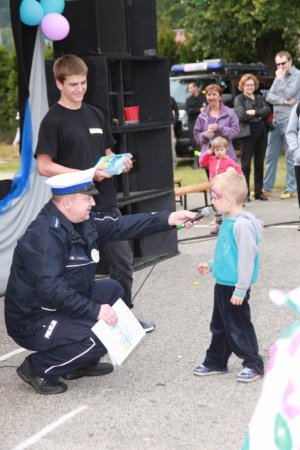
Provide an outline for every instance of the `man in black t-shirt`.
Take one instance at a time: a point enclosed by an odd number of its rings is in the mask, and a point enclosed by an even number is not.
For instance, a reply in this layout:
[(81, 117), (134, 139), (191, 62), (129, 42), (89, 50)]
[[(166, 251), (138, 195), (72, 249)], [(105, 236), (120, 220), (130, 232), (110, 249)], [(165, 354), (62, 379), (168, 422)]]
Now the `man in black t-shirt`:
[[(54, 63), (54, 74), (56, 85), (60, 92), (60, 100), (52, 106), (41, 122), (36, 150), (37, 166), (39, 175), (50, 177), (57, 174), (87, 169), (95, 165), (101, 156), (113, 154), (111, 148), (115, 143), (106, 123), (103, 113), (99, 109), (82, 102), (87, 89), (87, 67), (82, 59), (74, 55), (64, 55)], [(124, 301), (129, 307), (133, 306), (131, 301), (133, 277), (133, 256), (129, 241), (119, 241), (111, 243), (103, 244), (100, 249), (107, 257), (111, 278), (115, 279), (120, 282), (124, 290)], [(117, 205), (117, 194), (112, 177), (97, 169), (94, 179), (99, 195), (95, 196), (96, 209), (105, 212), (121, 215), (120, 211)], [(155, 327), (153, 323), (140, 322), (146, 332), (152, 331)], [(128, 172), (132, 167), (132, 161), (126, 157), (124, 172)]]
[[(38, 170), (47, 176), (50, 176), (50, 170), (55, 172), (59, 170), (58, 166), (63, 166), (63, 169), (68, 168), (79, 170), (84, 170), (93, 167), (99, 158), (106, 155), (106, 149), (110, 149), (115, 143), (115, 142), (108, 129), (102, 112), (91, 106), (83, 103), (79, 109), (71, 109), (58, 102), (52, 106), (42, 121), (40, 127), (37, 146), (35, 155), (37, 158)], [(103, 179), (99, 178), (99, 181), (94, 180), (100, 195), (95, 196), (96, 204), (103, 208), (117, 207), (116, 193), (112, 177)]]

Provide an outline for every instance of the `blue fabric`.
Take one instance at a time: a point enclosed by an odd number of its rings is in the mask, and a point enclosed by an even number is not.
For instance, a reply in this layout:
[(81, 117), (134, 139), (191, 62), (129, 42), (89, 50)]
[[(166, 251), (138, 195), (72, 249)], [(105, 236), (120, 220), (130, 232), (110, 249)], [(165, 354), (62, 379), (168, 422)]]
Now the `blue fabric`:
[(87, 182), (71, 186), (60, 188), (51, 188), (52, 193), (56, 195), (61, 195), (74, 193), (80, 189), (81, 189), (88, 186), (92, 186), (94, 184), (90, 181), (88, 182)]
[(29, 186), (29, 178), (30, 176), (33, 158), (32, 145), (32, 130), (30, 108), (29, 104), (29, 100), (27, 100), (25, 109), (25, 113), (23, 125), (22, 136), (21, 156), (20, 163), (20, 169), (16, 173), (13, 179), (10, 192), (0, 201), (0, 214), (4, 213), (10, 207), (12, 200), (17, 198), (24, 194), (27, 190)]

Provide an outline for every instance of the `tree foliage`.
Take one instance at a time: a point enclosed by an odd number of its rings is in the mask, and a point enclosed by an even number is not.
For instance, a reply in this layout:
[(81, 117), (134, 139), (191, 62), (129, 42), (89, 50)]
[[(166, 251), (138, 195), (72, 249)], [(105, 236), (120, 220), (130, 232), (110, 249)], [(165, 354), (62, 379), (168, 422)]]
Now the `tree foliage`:
[(159, 55), (168, 57), (170, 61), (170, 65), (178, 63), (182, 63), (192, 61), (202, 56), (202, 52), (196, 54), (193, 47), (193, 43), (189, 40), (184, 43), (178, 43), (174, 41), (175, 35), (174, 30), (183, 26), (183, 19), (185, 16), (185, 10), (180, 1), (168, 0), (157, 0), (157, 16), (158, 38), (158, 51)]
[(8, 136), (10, 132), (16, 128), (16, 123), (15, 118), (17, 110), (17, 81), (16, 60), (15, 55), (9, 52), (4, 46), (0, 46), (0, 117), (0, 134), (1, 140)]
[(170, 61), (170, 65), (175, 64), (177, 60), (178, 56), (178, 47), (174, 39), (175, 35), (168, 25), (166, 21), (164, 23), (162, 20), (158, 32), (158, 51), (159, 55), (168, 57)]
[(299, 43), (300, 33), (299, 29), (300, 17), (299, 0), (208, 0), (204, 1), (196, 0), (181, 0), (181, 5), (184, 6), (185, 14), (183, 24), (185, 28), (191, 35), (192, 44), (195, 51), (203, 54), (207, 58), (225, 58), (229, 61), (236, 61), (247, 62), (262, 61), (273, 65), (274, 54), (280, 50), (285, 49), (291, 52), (297, 60), (299, 52)]
[(180, 0), (156, 0), (157, 20), (159, 29), (162, 22), (165, 26), (166, 22), (170, 29), (180, 28), (182, 25), (182, 19), (185, 14), (184, 5), (181, 4)]

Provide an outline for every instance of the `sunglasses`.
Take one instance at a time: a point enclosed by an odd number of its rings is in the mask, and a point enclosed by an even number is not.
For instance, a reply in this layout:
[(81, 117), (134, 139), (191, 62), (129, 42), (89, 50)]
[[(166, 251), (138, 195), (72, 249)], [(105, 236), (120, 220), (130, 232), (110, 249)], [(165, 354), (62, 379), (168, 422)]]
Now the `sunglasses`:
[(283, 62), (277, 63), (276, 64), (277, 67), (284, 66), (288, 61), (289, 60)]

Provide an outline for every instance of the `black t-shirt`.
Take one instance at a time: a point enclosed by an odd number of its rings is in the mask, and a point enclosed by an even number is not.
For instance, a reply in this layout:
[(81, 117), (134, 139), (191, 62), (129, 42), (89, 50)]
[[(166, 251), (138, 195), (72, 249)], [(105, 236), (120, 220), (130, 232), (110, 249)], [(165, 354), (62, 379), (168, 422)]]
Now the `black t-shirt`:
[[(100, 110), (90, 105), (83, 103), (81, 108), (77, 110), (68, 109), (57, 103), (50, 108), (42, 121), (40, 126), (37, 145), (35, 155), (44, 154), (50, 155), (56, 163), (68, 167), (83, 170), (90, 168), (95, 165), (99, 158), (105, 155), (105, 150), (115, 145), (115, 141), (108, 128), (103, 114)], [(97, 205), (103, 208), (107, 208), (112, 206), (116, 206), (116, 190), (114, 185), (113, 178), (95, 184), (100, 194), (94, 197)]]

